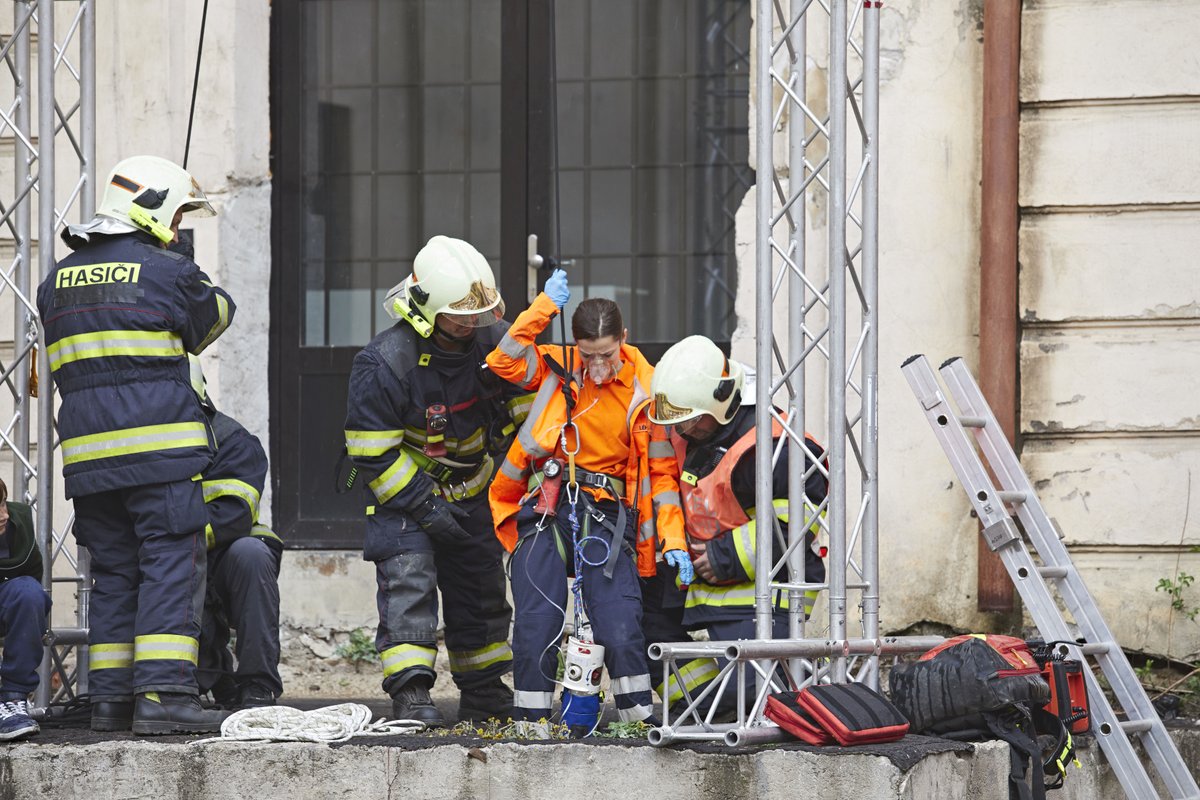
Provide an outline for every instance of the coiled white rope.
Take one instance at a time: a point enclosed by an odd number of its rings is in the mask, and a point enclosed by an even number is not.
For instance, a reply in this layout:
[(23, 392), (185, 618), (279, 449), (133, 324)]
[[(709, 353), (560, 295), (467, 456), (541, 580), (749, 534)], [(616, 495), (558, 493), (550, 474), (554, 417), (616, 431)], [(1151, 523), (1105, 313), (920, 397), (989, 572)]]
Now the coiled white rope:
[(426, 729), (425, 723), (414, 720), (381, 720), (371, 723), (372, 713), (365, 704), (345, 703), (306, 711), (284, 706), (272, 706), (246, 709), (236, 712), (223, 721), (220, 736), (202, 740), (198, 743), (267, 741), (288, 742), (342, 742), (358, 736), (382, 736), (418, 733)]

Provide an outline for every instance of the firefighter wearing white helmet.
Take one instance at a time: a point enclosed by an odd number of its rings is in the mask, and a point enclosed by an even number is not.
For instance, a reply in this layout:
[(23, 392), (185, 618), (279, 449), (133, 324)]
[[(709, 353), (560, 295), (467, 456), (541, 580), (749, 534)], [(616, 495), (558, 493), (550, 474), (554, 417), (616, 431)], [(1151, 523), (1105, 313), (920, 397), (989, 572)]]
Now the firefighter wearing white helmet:
[(490, 373), (483, 360), (505, 334), (504, 306), (487, 260), (469, 242), (436, 235), (416, 255), (413, 272), (387, 294), (383, 308), (398, 323), (374, 338), (353, 360), (345, 428), (346, 448), (363, 483), (367, 520), (364, 558), (376, 564), (379, 622), (376, 644), (383, 666), (383, 689), (393, 697), (393, 717), (419, 719), (432, 727), (446, 722), (429, 695), (436, 676), (438, 589), (441, 593), (451, 676), (461, 691), (461, 718), (509, 717), (513, 693), (500, 679), (513, 662), (508, 638), (511, 616), (501, 558), (486, 497), (495, 464), (533, 400)]
[[(677, 641), (689, 631), (706, 629), (711, 640), (749, 639), (755, 636), (754, 606), (755, 522), (750, 518), (755, 502), (755, 452), (757, 415), (752, 387), (746, 386), (746, 367), (725, 355), (715, 343), (703, 336), (690, 336), (669, 348), (656, 367), (651, 386), (652, 403), (651, 420), (671, 428), (671, 440), (681, 472), (680, 483), (686, 530), (697, 580), (690, 585), (683, 603), (665, 564), (643, 590), (648, 641)], [(701, 658), (681, 668), (682, 685), (673, 676), (668, 686), (657, 686), (658, 693), (668, 704), (682, 701), (685, 689), (694, 698), (717, 674), (722, 662)], [(786, 537), (787, 529), (787, 452), (778, 457), (772, 483), (776, 512)], [(814, 538), (819, 526), (811, 520), (805, 543), (805, 582), (821, 583), (826, 573)], [(827, 483), (820, 468), (812, 469), (806, 484), (807, 501), (815, 508), (827, 493)], [(787, 637), (787, 593), (775, 592), (775, 637)], [(806, 434), (806, 469), (824, 457), (822, 447)], [(734, 708), (737, 692), (732, 686), (716, 701), (722, 711)], [(784, 450), (790, 445), (779, 426), (763, 413), (762, 420), (773, 425), (772, 436)], [(810, 614), (815, 592), (805, 596), (805, 612)], [(782, 549), (776, 548), (775, 560), (782, 558)]]
[(188, 354), (200, 354), (228, 328), (236, 307), (186, 253), (173, 251), (183, 213), (213, 214), (206, 197), (186, 170), (155, 156), (139, 156), (120, 162), (110, 174), (96, 218), (84, 224), (67, 226), (61, 237), (75, 252), (59, 261), (40, 286), (37, 297), (53, 377), (61, 396), (57, 427), (62, 439), (64, 487), (75, 508), (75, 536), (90, 551), (95, 585), (91, 607), (89, 683), (93, 729), (105, 731), (130, 729), (139, 734), (218, 731), (224, 715), (200, 707), (195, 671), (205, 571), (205, 505), (199, 476), (212, 462), (209, 422), (191, 387)]
[(194, 178), (185, 170), (172, 162), (156, 156), (135, 156), (119, 162), (108, 177), (95, 217), (87, 223), (66, 226), (62, 233), (63, 240), (73, 248), (78, 248), (97, 235), (116, 235), (138, 231), (149, 233), (165, 245), (177, 241), (178, 213), (196, 216), (214, 216), (216, 212)]
[(496, 287), (494, 275), (487, 261), (475, 248), (465, 241), (444, 236), (434, 236), (416, 256), (413, 273), (389, 292), (384, 301), (384, 310), (394, 319), (404, 319), (425, 339), (434, 333), (436, 319), (442, 317), (441, 335), (455, 341), (470, 338), (470, 330), (494, 325), (503, 318), (505, 306)]

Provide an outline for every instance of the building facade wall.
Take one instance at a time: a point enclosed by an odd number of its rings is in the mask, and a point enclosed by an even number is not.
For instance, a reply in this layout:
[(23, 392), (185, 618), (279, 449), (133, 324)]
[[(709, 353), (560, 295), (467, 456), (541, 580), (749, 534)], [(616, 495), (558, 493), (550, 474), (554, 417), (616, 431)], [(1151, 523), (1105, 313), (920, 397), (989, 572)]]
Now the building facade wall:
[[(1195, 2), (1126, 0), (1100, 7), (1082, 0), (1025, 2), (1022, 62), (1021, 397), (1024, 461), (1050, 513), (1058, 518), (1103, 610), (1125, 645), (1184, 655), (1197, 650), (1196, 625), (1169, 615), (1169, 598), (1153, 589), (1158, 579), (1200, 569), (1190, 551), (1200, 533), (1189, 506), (1199, 424), (1186, 384), (1198, 370), (1200, 294), (1193, 272), (1200, 235), (1200, 160), (1193, 145), (1200, 115), (1197, 55), (1185, 39)], [(982, 63), (982, 0), (889, 4), (881, 11), (880, 350), (880, 499), (882, 627), (895, 632), (926, 621), (965, 630), (988, 628), (992, 621), (974, 611), (976, 520), (898, 370), (902, 359), (921, 351), (936, 363), (956, 354), (978, 364), (978, 229)], [(217, 205), (221, 216), (196, 225), (196, 260), (239, 301), (238, 320), (204, 359), (213, 395), (269, 446), (268, 330), (270, 270), (290, 267), (271, 263), (270, 144), (269, 108), (269, 0), (211, 0), (189, 167)], [(198, 5), (179, 0), (113, 0), (99, 5), (97, 17), (97, 170), (101, 179), (118, 159), (140, 152), (182, 158), (200, 18)], [(288, 552), (281, 576), (288, 692), (370, 691), (379, 676), (337, 669), (336, 647), (350, 630), (375, 624), (373, 569), (353, 551)], [(739, 215), (739, 330), (734, 339), (734, 356), (753, 364), (753, 196), (748, 194)], [(810, 96), (819, 102), (826, 66), (816, 46), (809, 67)], [(820, 203), (809, 209), (813, 234), (819, 233)], [(813, 384), (813, 409), (821, 413), (820, 386)]]

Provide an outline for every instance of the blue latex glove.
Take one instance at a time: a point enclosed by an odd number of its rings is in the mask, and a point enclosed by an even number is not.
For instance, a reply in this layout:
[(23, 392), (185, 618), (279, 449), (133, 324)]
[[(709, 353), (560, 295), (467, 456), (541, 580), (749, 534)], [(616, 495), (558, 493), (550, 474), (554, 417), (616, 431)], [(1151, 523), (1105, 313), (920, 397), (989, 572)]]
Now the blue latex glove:
[(562, 269), (556, 269), (547, 280), (545, 286), (544, 291), (560, 310), (564, 309), (570, 298), (570, 291), (568, 283), (568, 279), (566, 271)]
[(687, 551), (677, 549), (664, 552), (664, 560), (670, 565), (678, 568), (680, 583), (686, 586), (691, 584), (694, 580), (694, 569)]

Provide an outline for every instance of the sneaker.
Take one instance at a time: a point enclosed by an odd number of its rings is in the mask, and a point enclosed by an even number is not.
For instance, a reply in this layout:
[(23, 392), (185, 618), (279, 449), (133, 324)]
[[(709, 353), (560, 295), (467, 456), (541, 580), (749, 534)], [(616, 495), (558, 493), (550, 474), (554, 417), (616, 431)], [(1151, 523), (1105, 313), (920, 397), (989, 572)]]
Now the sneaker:
[(132, 726), (133, 733), (140, 735), (158, 735), (180, 733), (215, 733), (220, 731), (222, 722), (231, 712), (202, 709), (198, 695), (157, 692), (147, 692), (136, 696)]
[(470, 720), (481, 721), (493, 718), (503, 721), (511, 718), (513, 711), (513, 691), (497, 677), (491, 682), (461, 690), (459, 713), (460, 720)]
[(37, 734), (41, 730), (38, 724), (31, 716), (32, 706), (25, 700), (15, 700), (0, 703), (0, 741), (11, 741)]
[(428, 727), (445, 727), (446, 719), (433, 703), (429, 691), (431, 681), (424, 678), (414, 678), (393, 693), (393, 717), (398, 720), (414, 720), (422, 722)]

